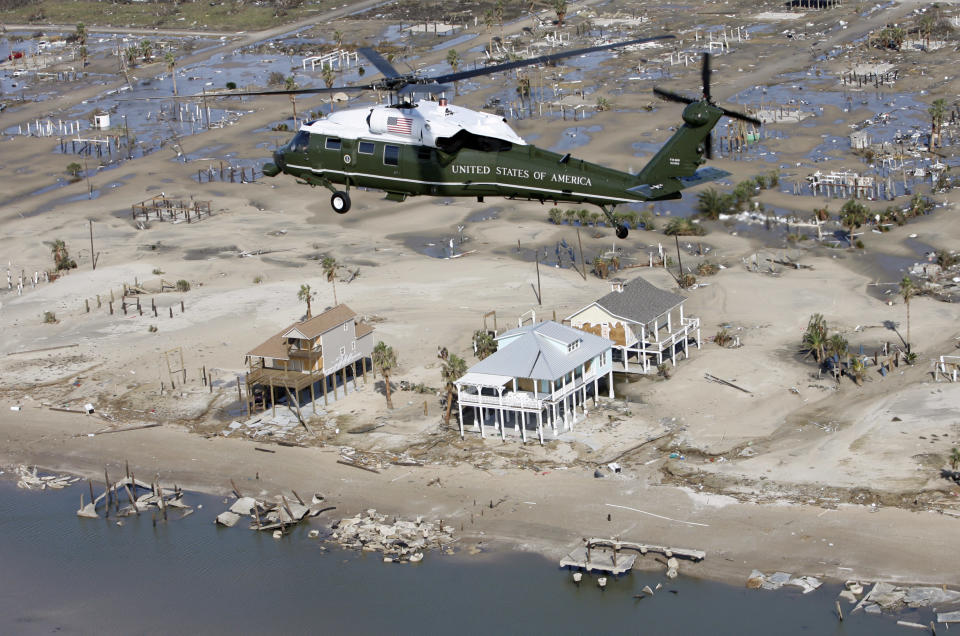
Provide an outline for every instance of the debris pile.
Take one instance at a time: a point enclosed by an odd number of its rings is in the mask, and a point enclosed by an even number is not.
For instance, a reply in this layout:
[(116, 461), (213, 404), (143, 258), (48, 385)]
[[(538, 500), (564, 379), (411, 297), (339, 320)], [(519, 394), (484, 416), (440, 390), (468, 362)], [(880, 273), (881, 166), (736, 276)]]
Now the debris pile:
[[(934, 606), (939, 610), (946, 609), (946, 606), (960, 604), (960, 592), (948, 589), (944, 586), (938, 587), (919, 586), (915, 587), (902, 587), (888, 582), (877, 582), (855, 607), (853, 613), (862, 608), (866, 613), (877, 614), (884, 612), (896, 612), (906, 608), (918, 608)], [(848, 582), (848, 591), (855, 592), (849, 585), (853, 583), (862, 590), (862, 586), (853, 582)], [(841, 597), (850, 600), (850, 595), (841, 592)]]
[(433, 548), (452, 554), (453, 550), (449, 547), (453, 542), (454, 527), (442, 525), (442, 521), (425, 522), (421, 516), (414, 521), (394, 520), (389, 524), (386, 515), (379, 514), (373, 509), (368, 509), (366, 513), (342, 520), (334, 525), (334, 533), (330, 537), (344, 547), (383, 554), (385, 562), (418, 562), (422, 560), (424, 551)]
[(298, 419), (296, 413), (278, 410), (276, 417), (264, 413), (245, 422), (232, 421), (222, 433), (223, 436), (238, 435), (259, 441), (272, 441), (300, 444), (315, 439)]
[(308, 506), (296, 492), (291, 490), (295, 499), (289, 500), (283, 495), (276, 497), (274, 503), (243, 496), (235, 492), (238, 497), (228, 510), (217, 516), (216, 523), (228, 527), (234, 527), (244, 515), (250, 518), (250, 529), (262, 531), (274, 531), (274, 537), (279, 538), (288, 527), (298, 524), (307, 517), (314, 517), (334, 507), (323, 507), (323, 496), (315, 495)]
[(18, 465), (14, 471), (17, 477), (17, 487), (23, 489), (31, 490), (35, 489), (44, 490), (48, 488), (53, 489), (61, 489), (81, 480), (77, 477), (53, 475), (38, 475), (37, 468), (35, 465), (32, 469), (25, 465)]
[(776, 590), (786, 585), (798, 587), (806, 594), (815, 590), (822, 585), (822, 581), (812, 576), (806, 576), (794, 577), (790, 573), (777, 572), (770, 575), (766, 575), (757, 570), (753, 570), (746, 583), (746, 587), (750, 589), (759, 589)]

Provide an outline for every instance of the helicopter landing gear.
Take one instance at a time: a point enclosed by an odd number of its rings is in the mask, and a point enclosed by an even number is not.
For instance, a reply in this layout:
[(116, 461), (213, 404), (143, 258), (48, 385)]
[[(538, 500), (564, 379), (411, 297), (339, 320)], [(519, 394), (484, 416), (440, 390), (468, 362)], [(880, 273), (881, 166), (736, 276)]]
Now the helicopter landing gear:
[(626, 226), (616, 221), (612, 214), (612, 210), (608, 210), (605, 205), (599, 205), (600, 208), (608, 220), (615, 228), (615, 234), (618, 239), (623, 239), (627, 238), (629, 231)]
[(351, 201), (348, 193), (343, 191), (335, 191), (331, 197), (331, 205), (334, 211), (339, 214), (345, 214), (351, 209)]

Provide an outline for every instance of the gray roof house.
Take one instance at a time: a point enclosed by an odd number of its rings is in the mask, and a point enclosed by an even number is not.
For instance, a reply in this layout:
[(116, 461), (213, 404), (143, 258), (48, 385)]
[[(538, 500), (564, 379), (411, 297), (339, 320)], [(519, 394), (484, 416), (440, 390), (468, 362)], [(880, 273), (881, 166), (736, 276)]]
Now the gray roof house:
[(617, 280), (611, 281), (611, 292), (565, 318), (573, 327), (612, 340), (614, 344), (614, 370), (621, 372), (646, 373), (669, 357), (675, 366), (677, 353), (688, 355), (688, 345), (692, 339), (699, 349), (701, 343), (699, 318), (684, 315), (684, 296), (656, 287), (640, 276), (628, 282)]
[(507, 424), (512, 423), (514, 430), (526, 441), (528, 429), (536, 432), (542, 444), (544, 420), (556, 436), (558, 429), (569, 430), (578, 417), (587, 415), (586, 402), (590, 395), (596, 404), (601, 379), (605, 381), (609, 396), (613, 398), (611, 340), (554, 322), (549, 321), (524, 326), (505, 332), (496, 338), (498, 350), (469, 369), (467, 373), (455, 382), (458, 397), (461, 437), (464, 433), (464, 409), (472, 409), (474, 430), (484, 436), (488, 419), (504, 439)]

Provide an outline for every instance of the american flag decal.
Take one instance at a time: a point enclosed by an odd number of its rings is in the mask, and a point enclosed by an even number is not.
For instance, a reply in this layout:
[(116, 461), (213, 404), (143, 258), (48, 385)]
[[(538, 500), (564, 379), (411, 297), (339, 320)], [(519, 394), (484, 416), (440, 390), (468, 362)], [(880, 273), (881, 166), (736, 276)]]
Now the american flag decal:
[(412, 134), (412, 119), (403, 117), (389, 117), (387, 120), (387, 132), (408, 135)]

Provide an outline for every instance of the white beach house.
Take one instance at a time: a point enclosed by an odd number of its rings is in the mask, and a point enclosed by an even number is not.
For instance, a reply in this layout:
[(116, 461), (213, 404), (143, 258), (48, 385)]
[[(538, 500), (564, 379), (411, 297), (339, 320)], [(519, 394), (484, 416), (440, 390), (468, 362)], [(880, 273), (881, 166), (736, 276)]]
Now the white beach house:
[(542, 444), (545, 424), (554, 435), (571, 429), (578, 417), (585, 417), (587, 400), (592, 397), (595, 405), (602, 382), (609, 396), (613, 398), (611, 340), (550, 321), (519, 327), (496, 337), (498, 350), (469, 369), (465, 375), (456, 381), (461, 437), (464, 433), (464, 411), (472, 412), (474, 430), (486, 437), (485, 426), (490, 425), (504, 438), (509, 426), (526, 441), (528, 432), (535, 432)]

